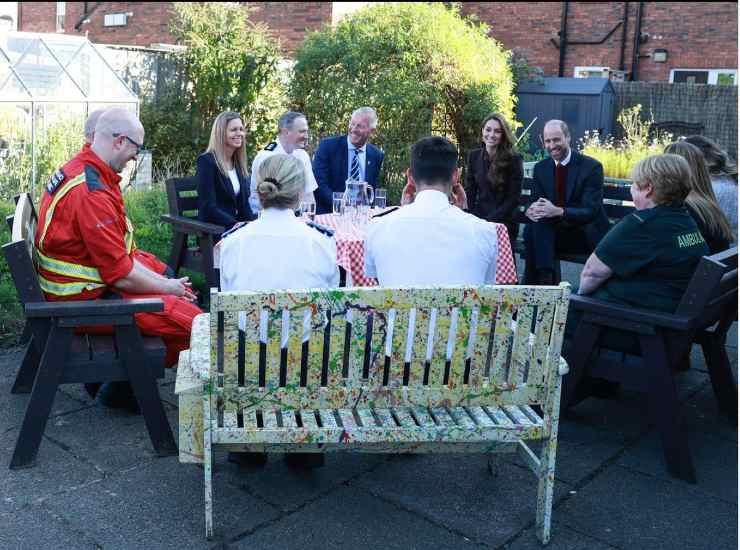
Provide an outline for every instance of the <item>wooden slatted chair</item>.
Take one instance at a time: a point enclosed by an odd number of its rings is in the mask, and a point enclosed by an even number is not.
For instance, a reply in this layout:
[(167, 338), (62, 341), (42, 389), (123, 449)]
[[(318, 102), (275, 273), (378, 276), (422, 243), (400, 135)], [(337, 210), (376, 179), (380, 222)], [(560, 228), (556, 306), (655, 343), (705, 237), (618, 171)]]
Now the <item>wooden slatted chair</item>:
[[(20, 468), (33, 466), (57, 389), (60, 384), (130, 381), (145, 420), (153, 446), (159, 457), (176, 453), (175, 442), (159, 396), (156, 379), (164, 376), (165, 345), (160, 338), (142, 337), (133, 319), (136, 312), (161, 311), (163, 307), (161, 300), (108, 300), (47, 302), (40, 287), (34, 261), (34, 241), (37, 219), (29, 194), (21, 194), (13, 217), (11, 241), (2, 247), (26, 318), (29, 341), (12, 392), (17, 393), (32, 393), (9, 467)], [(76, 334), (77, 327), (114, 325), (114, 336)]]
[[(557, 287), (460, 287), (400, 289), (374, 288), (265, 293), (249, 292), (212, 292), (210, 313), (195, 318), (189, 351), (181, 353), (176, 391), (180, 396), (181, 462), (204, 461), (205, 477), (206, 535), (213, 535), (212, 450), (218, 446), (254, 452), (315, 452), (348, 451), (377, 453), (476, 452), (481, 453), (518, 452), (539, 480), (536, 513), (537, 535), (544, 544), (549, 540), (559, 409), (561, 376), (568, 371), (560, 353), (570, 291), (567, 283)], [(269, 318), (268, 341), (260, 345), (260, 313), (265, 310)], [(539, 458), (524, 442), (544, 439)], [(309, 312), (310, 328), (307, 346), (304, 342), (304, 312)], [(287, 348), (281, 349), (282, 323), (289, 324)], [(411, 325), (410, 360), (406, 362), (408, 327)], [(243, 315), (244, 332), (240, 331), (240, 311)], [(427, 360), (428, 343), (433, 351)]]
[[(171, 225), (173, 237), (171, 252), (168, 264), (176, 276), (182, 267), (204, 275), (208, 288), (219, 287), (219, 278), (213, 262), (214, 237), (219, 236), (225, 231), (224, 227), (204, 222), (198, 220), (197, 177), (185, 177), (183, 178), (173, 178), (166, 181), (166, 187), (169, 210), (169, 214), (161, 215), (161, 220)], [(196, 245), (192, 246), (188, 241), (191, 236), (195, 241)]]

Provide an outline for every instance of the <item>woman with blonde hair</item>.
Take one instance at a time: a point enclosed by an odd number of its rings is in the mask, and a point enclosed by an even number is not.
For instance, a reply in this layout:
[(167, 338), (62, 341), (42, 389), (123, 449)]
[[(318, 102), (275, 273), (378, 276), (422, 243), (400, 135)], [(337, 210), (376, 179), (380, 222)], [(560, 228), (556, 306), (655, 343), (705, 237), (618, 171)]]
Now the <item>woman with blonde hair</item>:
[(738, 228), (738, 174), (737, 165), (726, 151), (722, 150), (718, 144), (711, 139), (698, 135), (689, 136), (683, 140), (699, 148), (703, 155), (707, 166), (716, 198), (719, 206), (726, 214), (736, 237)]
[(667, 146), (664, 152), (679, 155), (687, 161), (690, 171), (690, 191), (685, 201), (689, 213), (694, 220), (707, 243), (711, 254), (726, 250), (734, 239), (730, 223), (717, 201), (712, 185), (708, 169), (700, 149), (686, 141), (680, 141)]
[(468, 156), (465, 180), (465, 190), (468, 201), (468, 211), (478, 217), (487, 221), (505, 224), (512, 242), (518, 237), (518, 224), (514, 219), (517, 208), (523, 180), (523, 158), (515, 151), (513, 135), (504, 116), (499, 113), (491, 113), (483, 120), (481, 128), (481, 147), (470, 152)]
[(240, 113), (227, 111), (218, 115), (214, 121), (207, 150), (197, 158), (196, 177), (198, 181), (198, 216), (201, 221), (223, 226), (228, 230), (236, 224), (250, 221), (256, 218), (249, 205), (249, 187), (244, 125)]
[[(298, 208), (305, 188), (304, 171), (301, 162), (291, 155), (276, 154), (264, 159), (256, 176), (256, 189), (263, 209), (258, 219), (224, 238), (221, 244), (220, 265), (221, 289), (225, 291), (245, 290), (258, 291), (323, 288), (333, 288), (339, 286), (339, 271), (337, 265), (336, 243), (332, 237), (308, 225), (295, 216), (294, 211)], [(304, 468), (323, 465), (323, 454), (286, 454), (286, 461), (292, 466)], [(261, 464), (266, 460), (265, 455), (250, 453), (232, 453), (229, 458), (236, 463)], [(261, 341), (267, 341), (266, 316), (261, 323)], [(283, 333), (281, 340), (282, 347), (287, 347), (287, 334)], [(308, 337), (305, 317), (304, 322), (304, 342)]]

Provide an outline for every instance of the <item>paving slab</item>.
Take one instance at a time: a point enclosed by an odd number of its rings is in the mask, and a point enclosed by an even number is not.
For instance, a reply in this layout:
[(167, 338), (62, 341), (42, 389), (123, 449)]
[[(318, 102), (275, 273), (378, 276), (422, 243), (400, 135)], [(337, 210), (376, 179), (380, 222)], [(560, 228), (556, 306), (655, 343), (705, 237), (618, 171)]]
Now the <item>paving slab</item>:
[(42, 439), (35, 467), (11, 471), (8, 467), (15, 445), (19, 430), (13, 429), (0, 435), (0, 455), (3, 459), (0, 463), (0, 512), (4, 513), (14, 511), (33, 502), (46, 499), (55, 494), (66, 491), (70, 491), (96, 480), (102, 479), (103, 474), (91, 465), (79, 461), (71, 454), (53, 442), (45, 438)]
[[(615, 548), (612, 546), (563, 526), (553, 525), (551, 529), (551, 540), (545, 549), (550, 550), (609, 550)], [(515, 541), (502, 547), (507, 550), (543, 550), (543, 547), (539, 540), (536, 536), (534, 528), (530, 528), (522, 533)]]
[(388, 457), (381, 455), (351, 453), (326, 453), (325, 458), (325, 466), (307, 471), (289, 468), (285, 463), (281, 454), (269, 454), (267, 466), (260, 468), (241, 468), (234, 464), (228, 463), (224, 457), (219, 461), (218, 466), (230, 483), (243, 488), (267, 501), (283, 511), (291, 511), (327, 492), (346, 481), (383, 464)]
[(590, 397), (561, 413), (561, 420), (572, 421), (584, 426), (589, 426), (595, 429), (617, 434), (626, 439), (632, 439), (645, 432), (648, 428), (649, 409), (647, 401), (642, 394), (625, 390), (621, 390), (617, 399), (606, 399)]
[[(738, 499), (738, 447), (737, 443), (702, 433), (691, 432), (689, 436), (689, 442), (698, 481), (697, 485), (688, 485), (688, 487), (724, 500), (729, 503), (736, 504)], [(682, 482), (673, 479), (666, 470), (663, 456), (662, 443), (657, 433), (651, 433), (636, 446), (627, 450), (617, 461), (619, 465), (668, 481)]]
[(97, 549), (101, 548), (93, 540), (83, 533), (76, 531), (42, 506), (31, 506), (20, 512), (0, 515), (0, 548), (19, 550), (31, 550), (59, 548), (70, 550)]
[[(499, 546), (512, 538), (521, 530), (534, 522), (537, 490), (536, 478), (529, 470), (515, 466), (500, 458), (498, 476), (490, 476), (487, 470), (487, 456), (480, 454), (462, 455), (422, 455), (396, 458), (386, 465), (360, 477), (350, 484), (360, 486), (373, 494), (397, 503), (405, 509), (422, 515), (437, 523), (464, 534), (473, 540), (491, 546)], [(570, 488), (564, 483), (556, 481), (555, 502)]]
[(557, 508), (553, 520), (556, 525), (563, 525), (619, 548), (656, 550), (737, 548), (737, 505), (707, 496), (698, 497), (696, 490), (687, 484), (663, 480), (613, 465)]
[(350, 548), (380, 548), (388, 550), (481, 548), (481, 546), (438, 525), (430, 523), (417, 515), (374, 497), (360, 489), (342, 487), (329, 495), (307, 506), (298, 513), (287, 515), (271, 525), (245, 537), (232, 544), (228, 548), (256, 550), (260, 549), (303, 550), (338, 550)]
[[(99, 405), (70, 414), (55, 418), (48, 424), (45, 435), (62, 445), (81, 460), (88, 461), (101, 471), (108, 473), (136, 465), (156, 458), (143, 416), (135, 415), (122, 410), (110, 409)], [(173, 431), (173, 435), (177, 442), (177, 411), (165, 404), (165, 409)]]
[(706, 386), (683, 405), (683, 409), (689, 430), (704, 433), (710, 433), (714, 436), (736, 442), (738, 441), (738, 430), (736, 425), (732, 425), (727, 417), (720, 415), (714, 393), (711, 386)]
[(221, 474), (214, 475), (214, 495), (216, 539), (210, 544), (205, 538), (204, 524), (203, 471), (195, 465), (180, 465), (175, 457), (156, 460), (141, 467), (115, 474), (96, 484), (49, 499), (46, 504), (50, 510), (76, 529), (82, 531), (106, 549), (157, 548), (211, 548), (223, 539), (277, 518), (278, 512), (271, 506), (226, 483)]

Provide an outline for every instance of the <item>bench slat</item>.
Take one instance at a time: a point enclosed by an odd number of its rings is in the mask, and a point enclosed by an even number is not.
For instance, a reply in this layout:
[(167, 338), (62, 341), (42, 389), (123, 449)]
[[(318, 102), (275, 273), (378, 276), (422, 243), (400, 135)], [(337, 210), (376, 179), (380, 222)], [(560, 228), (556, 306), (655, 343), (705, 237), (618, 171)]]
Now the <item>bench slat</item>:
[(463, 386), (464, 380), (466, 359), (470, 337), (471, 322), (471, 308), (455, 308), (455, 317), (456, 327), (453, 336), (453, 346), (448, 383), (449, 387)]
[[(320, 330), (318, 326), (313, 324), (315, 322), (323, 325), (323, 319), (317, 319), (315, 315), (312, 319), (312, 328), (309, 338), (308, 351), (306, 384), (310, 386), (319, 386), (322, 379), (322, 371), (325, 335), (324, 330)], [(334, 334), (334, 322), (335, 318), (332, 318), (332, 330), (329, 337), (333, 338)], [(333, 360), (330, 354), (329, 363)]]
[(256, 410), (250, 410), (246, 411), (243, 411), (243, 420), (245, 429), (257, 429), (258, 427), (257, 417)]
[(265, 381), (267, 385), (279, 386), (280, 374), (281, 352), (281, 341), (283, 318), (283, 309), (273, 309), (268, 311), (268, 319), (266, 349), (265, 374)]
[(419, 406), (415, 406), (410, 408), (411, 412), (416, 419), (419, 424), (423, 427), (432, 427), (436, 425), (434, 421), (427, 408)]
[[(224, 325), (225, 329), (224, 334), (223, 367), (224, 385), (232, 385), (236, 386), (238, 382), (238, 341), (239, 333), (237, 329), (238, 325), (238, 314), (235, 312), (224, 312)], [(236, 421), (237, 403), (225, 402), (224, 423), (224, 427), (231, 427), (231, 425), (226, 425), (228, 412), (229, 421), (233, 420), (236, 427)]]
[(555, 310), (555, 305), (543, 305), (538, 306), (535, 329), (535, 338), (531, 352), (533, 359), (530, 364), (527, 384), (542, 384), (544, 381), (545, 368), (550, 336), (553, 325)]
[(509, 383), (515, 386), (526, 382), (526, 375), (529, 367), (531, 356), (530, 337), (530, 333), (534, 311), (532, 306), (520, 306), (517, 312), (516, 331), (515, 331), (509, 375)]
[(363, 377), (366, 343), (366, 338), (369, 320), (370, 316), (367, 311), (352, 308), (351, 341), (349, 354), (348, 377), (351, 380), (358, 380)]
[(528, 426), (533, 425), (530, 419), (516, 406), (507, 405), (503, 407), (506, 413), (514, 420), (516, 424)]
[(263, 409), (262, 412), (263, 426), (267, 429), (275, 429), (279, 427), (276, 410), (272, 409)]
[(495, 318), (495, 309), (489, 306), (484, 305), (474, 311), (473, 319), (474, 339), (470, 363), (470, 368), (468, 380), (469, 385), (474, 386), (478, 386), (482, 385), (487, 369), (486, 365), (488, 356), (490, 337), (493, 321)]
[(413, 429), (417, 428), (416, 422), (406, 407), (395, 407), (393, 410), (396, 418), (401, 426), (401, 427), (409, 429)]
[(259, 331), (260, 319), (260, 311), (256, 308), (245, 314), (245, 355), (244, 376), (245, 386), (258, 387), (260, 378), (260, 337)]
[(457, 425), (452, 416), (448, 413), (446, 409), (442, 407), (435, 407), (431, 409), (431, 413), (438, 423), (439, 425), (448, 427)]
[(341, 383), (345, 372), (345, 365), (344, 358), (347, 324), (346, 314), (333, 314), (331, 320), (331, 329), (329, 347), (328, 371), (327, 378), (329, 386)]
[(281, 409), (282, 426), (286, 428), (297, 428), (296, 411), (289, 409)]
[(304, 428), (310, 430), (315, 431), (320, 430), (315, 416), (315, 411), (305, 409), (307, 410), (301, 410), (300, 413), (302, 424)]
[(520, 406), (520, 408), (528, 417), (533, 424), (539, 425), (543, 425), (543, 420), (541, 416), (529, 405)]
[(393, 417), (390, 409), (382, 408), (375, 408), (373, 410), (378, 420), (380, 421), (381, 427), (386, 428), (395, 428), (397, 425)]
[(233, 428), (237, 427), (237, 416), (235, 411), (224, 411), (223, 418), (223, 427), (228, 428)]
[(388, 386), (393, 387), (401, 387), (403, 384), (405, 359), (408, 335), (409, 319), (410, 311), (407, 309), (395, 310), (395, 318), (393, 328), (392, 343), (388, 381)]
[(378, 427), (374, 416), (373, 415), (371, 410), (366, 408), (360, 408), (355, 410), (360, 418), (363, 427)]
[(449, 414), (457, 425), (470, 429), (476, 428), (476, 423), (471, 419), (466, 410), (462, 407), (449, 408), (448, 412)]
[(342, 423), (344, 428), (357, 428), (358, 426), (351, 409), (340, 409), (337, 411)]
[(475, 421), (478, 426), (487, 427), (491, 427), (495, 426), (495, 424), (488, 414), (486, 414), (482, 407), (478, 406), (474, 406), (472, 407), (466, 407), (466, 408)]
[(510, 304), (503, 304), (498, 310), (496, 318), (495, 333), (493, 339), (493, 353), (491, 363), (491, 370), (490, 375), (491, 383), (503, 384), (507, 381), (509, 353), (512, 334), (511, 326), (514, 307)]
[(302, 308), (290, 311), (289, 326), (289, 333), (287, 349), (287, 358), (286, 385), (291, 386), (298, 387), (300, 383), (301, 371), (301, 362), (304, 333), (304, 311)]
[(502, 409), (498, 407), (492, 406), (487, 406), (482, 408), (485, 410), (498, 426), (507, 427), (513, 427), (513, 423)]
[(437, 318), (434, 324), (432, 336), (433, 342), (433, 348), (429, 371), (428, 384), (431, 386), (439, 386), (443, 385), (445, 368), (447, 357), (447, 347), (451, 322), (451, 310), (441, 308), (432, 312), (432, 316)]
[(319, 414), (322, 426), (326, 428), (334, 428), (338, 427), (338, 425), (332, 411), (324, 409), (320, 409)]
[(412, 354), (410, 363), (409, 386), (423, 385), (427, 352), (427, 347), (429, 328), (430, 324), (431, 310), (424, 308), (416, 308), (415, 313)]

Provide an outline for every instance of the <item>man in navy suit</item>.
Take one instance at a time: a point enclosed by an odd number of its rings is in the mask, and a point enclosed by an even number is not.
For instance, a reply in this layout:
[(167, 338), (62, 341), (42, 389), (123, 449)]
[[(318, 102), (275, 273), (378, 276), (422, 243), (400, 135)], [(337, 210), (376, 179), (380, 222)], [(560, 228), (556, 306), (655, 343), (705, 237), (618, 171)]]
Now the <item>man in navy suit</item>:
[(555, 274), (556, 253), (591, 253), (610, 227), (603, 205), (603, 167), (597, 160), (580, 154), (570, 148), (570, 133), (566, 124), (559, 120), (549, 120), (543, 130), (543, 142), (551, 158), (538, 162), (535, 166), (533, 176), (532, 201), (525, 214), (529, 221), (524, 234), (526, 253), (525, 284), (557, 284)]
[(375, 189), (378, 185), (379, 175), (384, 157), (384, 153), (368, 141), (377, 126), (377, 114), (372, 107), (361, 107), (352, 114), (348, 135), (334, 136), (321, 140), (313, 160), (313, 170), (318, 186), (315, 192), (318, 214), (332, 213), (332, 192), (345, 192), (346, 179), (365, 181)]

